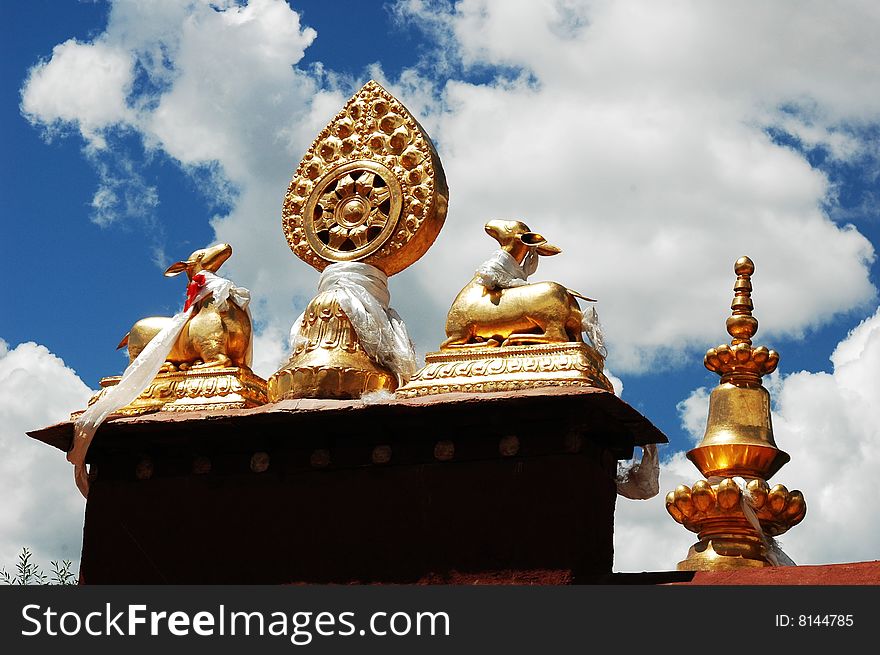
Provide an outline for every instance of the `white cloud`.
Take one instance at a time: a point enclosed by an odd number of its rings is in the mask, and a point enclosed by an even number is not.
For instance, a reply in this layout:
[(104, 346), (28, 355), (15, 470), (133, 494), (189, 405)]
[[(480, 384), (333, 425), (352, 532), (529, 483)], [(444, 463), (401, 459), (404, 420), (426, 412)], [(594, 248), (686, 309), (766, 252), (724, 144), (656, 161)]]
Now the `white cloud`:
[(613, 374), (610, 370), (606, 368), (603, 372), (609, 381), (612, 385), (614, 393), (619, 397), (622, 397), (624, 388), (624, 384), (622, 380), (618, 377)]
[[(290, 254), (280, 228), (280, 207), (291, 174), (312, 138), (345, 100), (343, 94), (321, 86), (322, 75), (294, 68), (315, 35), (282, 0), (254, 0), (243, 7), (231, 2), (137, 2), (121, 0), (111, 6), (107, 29), (92, 42), (58, 46), (51, 59), (36, 66), (22, 89), (23, 110), (32, 123), (55, 131), (59, 121), (76, 126), (87, 141), (92, 161), (102, 177), (92, 202), (94, 222), (107, 226), (121, 216), (146, 218), (153, 250), (175, 251), (161, 243), (163, 230), (152, 221), (161, 191), (145, 183), (124, 152), (111, 164), (96, 155), (113, 125), (139, 134), (149, 152), (162, 152), (178, 161), (183, 170), (197, 176), (206, 196), (218, 206), (233, 205), (228, 214), (213, 218), (216, 239), (233, 243), (236, 254), (223, 270), (238, 283), (251, 288), (263, 315), (256, 316), (265, 330), (257, 345), (270, 351), (257, 353), (258, 360), (270, 360), (275, 349), (286, 347), (285, 341), (270, 342), (271, 335), (285, 335), (297, 310), (291, 304), (296, 295), (303, 304), (316, 286), (317, 275)], [(128, 74), (101, 77), (102, 89), (94, 88), (91, 71), (95, 60), (128, 60)]]
[[(878, 559), (880, 539), (880, 519), (872, 506), (876, 471), (880, 465), (880, 383), (880, 310), (860, 324), (838, 345), (832, 356), (833, 374), (802, 372), (772, 378), (767, 385), (774, 399), (773, 426), (777, 445), (790, 454), (791, 460), (770, 481), (804, 492), (808, 512), (804, 521), (779, 538), (784, 550), (799, 564), (817, 564)], [(616, 522), (618, 556), (615, 563), (618, 570), (670, 568), (686, 554), (688, 543), (682, 549), (669, 524), (685, 535), (690, 535), (666, 514), (663, 497), (678, 484), (692, 485), (701, 475), (680, 453), (661, 468), (661, 496), (643, 503), (619, 500)], [(708, 396), (702, 387), (679, 405), (683, 425), (695, 440), (701, 439), (708, 410)], [(659, 538), (649, 554), (640, 551), (636, 536), (650, 533)]]
[(249, 182), (267, 170), (276, 171), (274, 176), (289, 177), (290, 158), (287, 152), (286, 131), (295, 128), (295, 122), (318, 88), (313, 79), (293, 68), (315, 36), (314, 30), (300, 27), (298, 16), (281, 1), (261, 0), (242, 7), (232, 7), (220, 12), (207, 7), (193, 11), (177, 28), (177, 47), (173, 60), (175, 76), (171, 86), (159, 96), (157, 106), (143, 116), (143, 127), (149, 139), (183, 164), (196, 165), (218, 161), (233, 182)]
[(802, 489), (807, 501), (808, 511), (805, 521), (781, 538), (795, 561), (813, 563), (877, 559), (880, 553), (880, 519), (870, 503), (875, 494), (874, 481), (880, 462), (880, 319), (880, 310), (865, 320), (838, 345), (831, 358), (834, 368), (833, 374), (801, 372), (783, 378), (775, 394), (774, 432), (779, 446), (793, 458), (775, 477), (787, 487)]
[(280, 332), (277, 326), (269, 326), (254, 338), (254, 358), (251, 369), (258, 375), (267, 378), (280, 368), (287, 359), (289, 352), (287, 346), (287, 334)]
[[(439, 40), (456, 44), (464, 67), (503, 65), (528, 73), (483, 85), (450, 80), (444, 89), (445, 110), (434, 117), (451, 191), (450, 220), (428, 261), (466, 270), (490, 247), (477, 228), (489, 216), (517, 216), (569, 250), (544, 264), (538, 274), (561, 280), (600, 299), (599, 309), (609, 334), (610, 364), (621, 373), (643, 370), (658, 358), (675, 360), (682, 348), (711, 341), (726, 308), (717, 291), (730, 287), (732, 262), (743, 253), (757, 261), (756, 298), (765, 334), (800, 334), (838, 313), (875, 300), (867, 269), (875, 256), (871, 244), (853, 228), (835, 225), (819, 208), (832, 191), (826, 177), (795, 150), (772, 142), (765, 127), (788, 127), (810, 145), (825, 144), (839, 157), (855, 156), (861, 143), (849, 126), (880, 120), (880, 49), (864, 24), (850, 18), (877, 11), (872, 4), (854, 5), (852, 13), (815, 5), (808, 19), (765, 4), (687, 3), (676, 4), (543, 2), (523, 3), (465, 1), (440, 18), (445, 6), (418, 2), (401, 5), (442, 33)], [(433, 281), (437, 303), (455, 294), (457, 281), (452, 277)], [(431, 277), (429, 266), (413, 274)]]
[(35, 552), (34, 560), (47, 569), (50, 560), (68, 559), (78, 562), (82, 540), (84, 500), (74, 485), (71, 466), (59, 450), (29, 438), (25, 432), (68, 419), (71, 411), (84, 407), (92, 392), (63, 361), (42, 346), (31, 342), (20, 344), (10, 351), (7, 343), (0, 338), (0, 495), (3, 499), (3, 509), (0, 513), (0, 565), (10, 571), (14, 566), (21, 547), (28, 547)]
[(21, 109), (31, 121), (41, 123), (50, 128), (66, 123), (76, 123), (86, 139), (94, 147), (99, 149), (105, 146), (103, 131), (110, 126), (128, 122), (132, 117), (132, 112), (125, 101), (133, 80), (132, 58), (129, 52), (104, 42), (84, 43), (72, 39), (54, 47), (51, 60), (35, 65), (31, 70), (22, 92)]
[(682, 427), (689, 436), (695, 445), (702, 439), (706, 427), (709, 397), (710, 390), (705, 387), (701, 387), (696, 389), (685, 399), (678, 403), (676, 408), (681, 419)]
[[(718, 290), (731, 287), (731, 263), (744, 252), (757, 260), (756, 300), (764, 334), (799, 334), (877, 297), (868, 275), (874, 247), (854, 228), (833, 223), (820, 208), (834, 193), (826, 177), (797, 151), (773, 142), (765, 133), (767, 126), (787, 130), (808, 145), (825, 145), (841, 160), (866, 151), (858, 128), (880, 121), (880, 47), (870, 28), (876, 5), (854, 2), (844, 10), (818, 3), (794, 15), (777, 5), (686, 2), (671, 6), (630, 2), (588, 4), (558, 0), (524, 3), (466, 0), (457, 4), (398, 2), (397, 14), (422, 26), (438, 48), (427, 53), (421, 65), (386, 83), (418, 114), (439, 145), (451, 190), (449, 219), (436, 244), (419, 264), (392, 280), (393, 303), (408, 321), (420, 352), (434, 349), (443, 337), (444, 314), (456, 292), (493, 246), (479, 228), (489, 217), (520, 217), (568, 251), (543, 263), (537, 277), (556, 279), (595, 297), (608, 334), (611, 366), (621, 374), (681, 360), (684, 349), (712, 341), (726, 309)], [(216, 238), (233, 243), (237, 252), (225, 269), (260, 298), (266, 334), (282, 335), (314, 290), (317, 275), (289, 253), (280, 230), (280, 207), (289, 177), (312, 138), (343, 103), (352, 83), (319, 66), (307, 71), (295, 67), (317, 35), (281, 0), (255, 0), (247, 5), (167, 2), (146, 11), (141, 2), (114, 2), (106, 31), (92, 43), (57, 52), (32, 75), (22, 97), (66, 97), (78, 79), (59, 81), (64, 71), (109, 51), (113, 60), (136, 62), (140, 81), (124, 106), (131, 76), (108, 77), (109, 116), (103, 115), (103, 95), (81, 96), (63, 114), (64, 121), (77, 121), (86, 139), (116, 119), (139, 132), (149, 148), (165, 152), (191, 171), (212, 167), (228, 184), (218, 192), (233, 208), (213, 220)], [(481, 85), (462, 81), (455, 72), (501, 65), (508, 71)], [(49, 101), (25, 103), (31, 120), (51, 124), (61, 113)], [(380, 65), (368, 72), (384, 80)]]
[(89, 156), (99, 174), (99, 185), (90, 204), (92, 211), (92, 222), (105, 227), (124, 217), (135, 217), (140, 219), (152, 228), (149, 238), (155, 246), (159, 246), (164, 230), (156, 221), (155, 212), (160, 203), (157, 187), (147, 184), (132, 160), (120, 154), (108, 157), (94, 150)]

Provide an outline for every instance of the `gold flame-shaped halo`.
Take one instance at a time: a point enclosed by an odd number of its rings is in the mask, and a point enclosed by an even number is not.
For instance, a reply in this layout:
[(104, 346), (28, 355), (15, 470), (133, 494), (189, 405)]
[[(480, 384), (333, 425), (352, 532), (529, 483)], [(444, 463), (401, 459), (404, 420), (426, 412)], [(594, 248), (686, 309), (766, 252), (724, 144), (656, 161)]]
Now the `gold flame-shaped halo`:
[(373, 265), (389, 275), (399, 272), (419, 259), (436, 239), (446, 217), (448, 190), (440, 160), (427, 134), (402, 103), (373, 80), (360, 89), (315, 139), (296, 171), (286, 194), (282, 211), (282, 226), (291, 250), (304, 261), (320, 271), (333, 262), (358, 261)]

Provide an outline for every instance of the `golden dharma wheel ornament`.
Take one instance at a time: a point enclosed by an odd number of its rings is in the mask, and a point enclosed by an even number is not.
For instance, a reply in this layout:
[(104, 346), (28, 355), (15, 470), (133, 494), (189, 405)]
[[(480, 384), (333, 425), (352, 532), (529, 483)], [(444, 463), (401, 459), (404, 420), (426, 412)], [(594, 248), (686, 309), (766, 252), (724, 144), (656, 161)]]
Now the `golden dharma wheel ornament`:
[[(296, 170), (282, 206), (282, 226), (290, 248), (300, 258), (322, 273), (317, 294), (292, 326), (291, 357), (267, 382), (270, 402), (298, 398), (356, 398), (373, 391), (393, 391), (416, 371), (415, 353), (403, 323), (390, 306), (387, 278), (417, 261), (437, 238), (447, 213), (448, 189), (440, 160), (427, 134), (404, 105), (373, 80), (358, 91), (315, 139)], [(364, 292), (353, 296), (350, 285), (361, 285)], [(374, 338), (377, 324), (383, 338)]]
[(333, 262), (362, 262), (376, 267), (389, 276), (401, 271), (419, 259), (437, 238), (447, 213), (448, 189), (440, 160), (428, 136), (418, 122), (399, 101), (373, 80), (359, 91), (318, 135), (295, 172), (284, 201), (282, 212), (282, 226), (290, 248), (301, 259), (320, 271)]

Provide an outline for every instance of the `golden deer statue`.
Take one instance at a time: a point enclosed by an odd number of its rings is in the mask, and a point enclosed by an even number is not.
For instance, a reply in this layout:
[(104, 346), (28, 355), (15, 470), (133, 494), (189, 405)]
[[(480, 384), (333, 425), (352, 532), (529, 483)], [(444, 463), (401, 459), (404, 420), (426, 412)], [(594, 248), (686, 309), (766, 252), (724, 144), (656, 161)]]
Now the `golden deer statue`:
[(536, 270), (539, 257), (557, 255), (562, 251), (521, 221), (493, 220), (485, 224), (485, 231), (499, 243), (500, 248), (476, 270), (474, 277), (457, 295), (447, 315), (445, 339), (437, 352), (426, 353), (426, 365), (416, 372), (408, 383), (395, 392), (401, 398), (456, 392), (497, 392), (552, 386), (580, 386), (612, 391), (612, 385), (603, 372), (605, 352), (603, 333), (594, 307), (582, 312), (576, 298), (596, 302), (553, 281), (530, 283), (526, 280)]
[(123, 375), (104, 378), (100, 382), (102, 389), (90, 402), (86, 410), (75, 414), (74, 439), (67, 458), (73, 464), (76, 483), (83, 495), (88, 496), (90, 481), (86, 466), (86, 456), (95, 433), (105, 420), (114, 415), (133, 415), (158, 411), (210, 411), (254, 407), (266, 403), (266, 382), (250, 371), (252, 355), (252, 327), (248, 308), (250, 292), (215, 274), (232, 253), (232, 247), (226, 243), (194, 251), (188, 259), (174, 263), (164, 273), (169, 277), (185, 272), (189, 280), (185, 305), (182, 311), (172, 317), (149, 317), (137, 321), (118, 347), (128, 346), (130, 362)]
[[(251, 361), (251, 321), (248, 313), (231, 298), (226, 299), (221, 307), (212, 294), (198, 302), (192, 317), (183, 328), (167, 356), (162, 372), (230, 366), (249, 368)], [(185, 272), (190, 282), (190, 290), (199, 282), (199, 275), (205, 271), (215, 274), (222, 264), (231, 256), (232, 248), (229, 244), (223, 243), (191, 253), (187, 260), (174, 263), (164, 273), (168, 278)], [(129, 361), (134, 361), (146, 346), (172, 319), (168, 317), (147, 317), (136, 322), (129, 333), (122, 340), (118, 347), (128, 346)]]
[[(479, 273), (463, 288), (454, 301), (447, 317), (446, 329), (447, 339), (440, 345), (441, 349), (477, 346), (506, 346), (520, 344), (583, 342), (582, 331), (583, 316), (575, 296), (590, 300), (554, 282), (525, 283), (524, 278), (514, 278), (518, 284), (507, 288), (487, 284), (486, 276)], [(561, 253), (560, 249), (548, 243), (542, 235), (531, 231), (525, 222), (493, 219), (484, 228), (521, 269), (538, 256), (551, 256)]]

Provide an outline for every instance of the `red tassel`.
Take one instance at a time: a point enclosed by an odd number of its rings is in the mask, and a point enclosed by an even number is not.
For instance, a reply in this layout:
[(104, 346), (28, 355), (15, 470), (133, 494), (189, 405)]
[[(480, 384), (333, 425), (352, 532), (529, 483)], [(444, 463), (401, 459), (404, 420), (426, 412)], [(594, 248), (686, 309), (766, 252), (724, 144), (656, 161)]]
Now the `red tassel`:
[(188, 311), (192, 305), (201, 289), (203, 288), (206, 282), (206, 277), (200, 273), (195, 275), (194, 275), (187, 288), (187, 296), (184, 311)]

